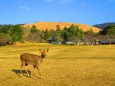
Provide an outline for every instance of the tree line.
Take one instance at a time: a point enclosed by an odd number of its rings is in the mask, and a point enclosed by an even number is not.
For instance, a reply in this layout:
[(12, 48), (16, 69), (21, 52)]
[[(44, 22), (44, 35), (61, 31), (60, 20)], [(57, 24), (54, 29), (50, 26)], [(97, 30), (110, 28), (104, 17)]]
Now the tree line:
[(62, 42), (71, 41), (75, 43), (82, 42), (84, 42), (84, 44), (88, 42), (92, 44), (93, 43), (95, 43), (97, 39), (115, 39), (115, 25), (111, 25), (106, 27), (102, 30), (100, 32), (96, 33), (93, 32), (92, 28), (91, 28), (87, 31), (84, 32), (84, 31), (77, 26), (74, 26), (73, 24), (69, 27), (64, 26), (63, 30), (61, 30), (59, 25), (56, 26), (56, 30), (51, 29), (51, 30), (46, 29), (45, 31), (42, 31), (34, 25), (29, 29), (30, 28), (26, 28), (19, 24), (15, 25), (0, 25), (0, 46), (1, 46), (9, 44), (14, 44), (18, 41), (22, 42), (26, 41), (35, 42), (47, 42), (48, 39), (52, 37), (52, 38), (58, 42)]

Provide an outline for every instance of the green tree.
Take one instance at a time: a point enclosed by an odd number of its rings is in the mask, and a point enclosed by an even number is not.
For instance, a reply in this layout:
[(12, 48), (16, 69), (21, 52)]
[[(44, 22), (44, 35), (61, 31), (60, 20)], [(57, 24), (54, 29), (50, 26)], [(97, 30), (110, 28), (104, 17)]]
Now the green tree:
[(86, 35), (91, 36), (95, 34), (91, 28), (90, 30), (86, 31), (85, 34)]
[(93, 32), (92, 27), (91, 29), (85, 32), (85, 41), (84, 39), (86, 45), (87, 43), (87, 42), (91, 44), (92, 46), (95, 42), (96, 43), (97, 38), (96, 37), (96, 33)]
[(38, 30), (34, 24), (30, 30), (30, 33), (28, 39), (33, 42), (41, 42), (41, 41), (43, 37), (42, 33), (39, 29)]
[(111, 40), (114, 39), (115, 39), (115, 25), (110, 25), (106, 27), (105, 26), (104, 30), (101, 31), (101, 32), (102, 35), (106, 35), (106, 38), (110, 40), (110, 44), (111, 44)]
[(12, 42), (20, 41), (23, 37), (24, 33), (23, 28), (21, 25), (14, 25), (11, 30), (10, 34), (12, 38)]
[(44, 40), (47, 40), (50, 36), (48, 29), (47, 28), (44, 32), (43, 30), (44, 38), (43, 36)]
[(72, 25), (67, 29), (65, 28), (63, 32), (63, 37), (65, 41), (72, 41), (70, 40), (73, 36), (75, 38), (76, 37), (80, 38), (84, 36), (84, 34), (82, 30), (80, 29), (79, 28), (79, 27)]
[(0, 33), (0, 46), (6, 45), (8, 41), (9, 43), (11, 39), (11, 38), (8, 34)]
[(61, 30), (59, 25), (56, 25), (56, 31), (60, 31)]
[(56, 32), (55, 30), (51, 29), (49, 32), (49, 37), (51, 37), (55, 36)]
[(115, 35), (115, 25), (112, 25), (105, 27), (104, 30), (101, 31), (101, 34), (106, 35)]
[(51, 38), (52, 37), (58, 42), (59, 42), (63, 41), (62, 34), (62, 30), (61, 30), (59, 25), (57, 25), (56, 28), (55, 32), (54, 30), (50, 30), (49, 33)]
[(9, 34), (10, 34), (10, 31), (13, 26), (14, 25), (1, 25), (0, 28), (0, 33)]
[(34, 24), (30, 30), (30, 32), (35, 33), (38, 31), (38, 30)]

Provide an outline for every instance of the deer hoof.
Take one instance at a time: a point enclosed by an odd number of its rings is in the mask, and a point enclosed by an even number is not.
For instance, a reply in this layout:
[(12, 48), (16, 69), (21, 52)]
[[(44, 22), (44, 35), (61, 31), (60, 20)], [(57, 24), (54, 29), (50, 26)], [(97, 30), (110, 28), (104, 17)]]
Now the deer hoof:
[(34, 76), (35, 75), (31, 75), (29, 76), (33, 78)]

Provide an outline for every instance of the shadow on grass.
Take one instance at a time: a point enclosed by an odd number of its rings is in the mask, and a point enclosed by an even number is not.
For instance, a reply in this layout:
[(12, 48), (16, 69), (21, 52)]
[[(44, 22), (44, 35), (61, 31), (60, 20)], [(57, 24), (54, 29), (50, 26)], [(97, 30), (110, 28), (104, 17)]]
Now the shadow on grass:
[[(12, 71), (20, 77), (21, 77), (20, 74), (20, 70), (18, 69), (13, 69)], [(22, 75), (26, 76), (27, 77), (28, 77), (26, 71), (26, 70), (22, 70)], [(30, 70), (27, 70), (29, 74), (30, 76), (31, 72)]]
[[(34, 76), (27, 76), (26, 70), (22, 70), (22, 74), (23, 76), (32, 78), (35, 77), (41, 79), (43, 78), (33, 75)], [(13, 69), (12, 71), (18, 76), (21, 78), (20, 74), (20, 70), (18, 69)], [(31, 75), (31, 71), (29, 70), (27, 70), (29, 74), (30, 75)]]

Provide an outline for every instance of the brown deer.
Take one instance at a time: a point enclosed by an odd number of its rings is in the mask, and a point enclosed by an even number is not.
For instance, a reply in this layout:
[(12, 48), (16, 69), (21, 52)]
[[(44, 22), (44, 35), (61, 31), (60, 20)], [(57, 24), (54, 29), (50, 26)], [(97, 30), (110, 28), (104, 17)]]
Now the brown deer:
[[(42, 62), (43, 60), (46, 56), (46, 53), (50, 50), (48, 48), (45, 50), (39, 49), (39, 50), (41, 54), (41, 56), (28, 53), (24, 53), (20, 55), (21, 64), (20, 71), (21, 77), (22, 75), (22, 69), (24, 66), (28, 66), (28, 64), (29, 64), (33, 65), (33, 69), (34, 67), (32, 75), (34, 75), (34, 73), (35, 67), (37, 69), (40, 75), (41, 78), (41, 72), (40, 74), (39, 66)], [(30, 76), (27, 70), (28, 69), (25, 69), (28, 76)]]

